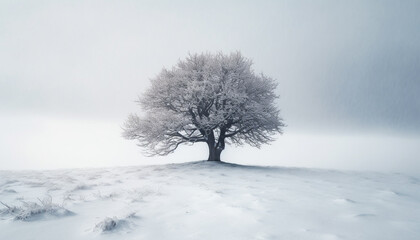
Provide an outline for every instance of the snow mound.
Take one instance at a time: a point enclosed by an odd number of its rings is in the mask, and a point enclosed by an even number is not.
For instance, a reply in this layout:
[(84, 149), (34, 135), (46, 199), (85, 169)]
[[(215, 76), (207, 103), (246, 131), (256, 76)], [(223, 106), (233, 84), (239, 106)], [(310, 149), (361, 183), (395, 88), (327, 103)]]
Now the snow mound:
[(137, 217), (134, 213), (130, 213), (125, 217), (121, 218), (113, 217), (107, 217), (98, 223), (96, 225), (94, 229), (95, 231), (99, 231), (103, 233), (108, 233), (124, 228), (129, 228), (134, 224), (129, 220)]
[[(98, 223), (95, 227), (95, 229), (101, 230), (103, 232), (108, 232), (113, 230), (117, 228), (117, 225), (120, 225), (121, 223), (121, 220), (118, 219), (114, 217), (115, 218), (111, 218), (107, 217), (102, 221)], [(118, 223), (119, 221), (120, 223)]]

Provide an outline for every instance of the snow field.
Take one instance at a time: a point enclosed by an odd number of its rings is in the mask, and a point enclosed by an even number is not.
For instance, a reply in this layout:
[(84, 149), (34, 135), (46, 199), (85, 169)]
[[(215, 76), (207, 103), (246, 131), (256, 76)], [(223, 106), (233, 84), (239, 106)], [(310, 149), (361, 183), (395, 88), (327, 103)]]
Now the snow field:
[(310, 169), (247, 166), (222, 163), (195, 162), (191, 163), (100, 169), (76, 169), (45, 171), (0, 171), (0, 201), (5, 204), (0, 206), (0, 239), (208, 239), (414, 239), (420, 239), (420, 180), (403, 174), (341, 171)]

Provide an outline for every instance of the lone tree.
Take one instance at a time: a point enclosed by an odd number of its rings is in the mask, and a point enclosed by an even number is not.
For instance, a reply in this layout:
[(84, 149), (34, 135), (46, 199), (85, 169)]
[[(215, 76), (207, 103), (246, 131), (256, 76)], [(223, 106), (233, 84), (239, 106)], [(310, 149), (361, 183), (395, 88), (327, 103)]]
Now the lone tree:
[(228, 55), (220, 54), (199, 54), (189, 55), (185, 60), (181, 60), (171, 69), (163, 69), (151, 82), (151, 87), (139, 98), (138, 102), (144, 111), (142, 116), (130, 115), (123, 128), (123, 136), (128, 139), (138, 140), (138, 145), (146, 148), (149, 155), (166, 155), (175, 151), (179, 145), (201, 142), (207, 143), (209, 150), (208, 161), (220, 161), (221, 153), (227, 143), (238, 145), (246, 143), (252, 146), (258, 147), (273, 140), (273, 134), (282, 133), (283, 122), (279, 115), (279, 111), (275, 104), (275, 99), (279, 97), (274, 92), (277, 85), (274, 80), (262, 74), (255, 74), (251, 68), (252, 62), (242, 56), (239, 51)]

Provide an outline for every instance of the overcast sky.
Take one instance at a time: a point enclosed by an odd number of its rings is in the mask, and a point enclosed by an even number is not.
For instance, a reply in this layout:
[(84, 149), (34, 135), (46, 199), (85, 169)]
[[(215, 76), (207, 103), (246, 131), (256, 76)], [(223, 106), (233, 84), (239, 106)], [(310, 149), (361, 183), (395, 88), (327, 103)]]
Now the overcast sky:
[[(44, 168), (131, 165), (154, 162), (144, 157), (134, 143), (122, 139), (120, 127), (129, 113), (140, 111), (133, 101), (149, 86), (149, 79), (153, 77), (164, 67), (170, 67), (190, 52), (229, 52), (238, 50), (253, 61), (255, 70), (277, 79), (281, 97), (278, 103), (288, 127), (282, 137), (270, 147), (227, 152), (223, 157), (239, 162), (255, 163), (239, 154), (243, 152), (264, 156), (263, 164), (398, 171), (413, 170), (420, 172), (420, 111), (420, 1), (176, 1), (0, 1), (0, 152), (0, 169)], [(180, 149), (180, 153), (167, 157), (167, 161), (206, 159), (206, 150), (199, 146)]]

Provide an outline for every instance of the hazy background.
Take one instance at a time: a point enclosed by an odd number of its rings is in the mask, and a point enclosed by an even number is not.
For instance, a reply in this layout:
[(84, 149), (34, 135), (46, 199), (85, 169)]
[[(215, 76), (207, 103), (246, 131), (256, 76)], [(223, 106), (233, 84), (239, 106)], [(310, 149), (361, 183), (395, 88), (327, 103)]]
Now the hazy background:
[(170, 67), (190, 52), (229, 52), (239, 50), (247, 57), (254, 60), (254, 69), (278, 80), (282, 115), (288, 126), (276, 142), (259, 150), (247, 147), (238, 148), (228, 147), (221, 157), (226, 161), (253, 164), (406, 172), (420, 174), (420, 1), (206, 1), (11, 1), (0, 0), (0, 169), (43, 169), (75, 167), (93, 167), (146, 164), (200, 160), (208, 158), (205, 144), (182, 148), (176, 153), (163, 158), (150, 159), (143, 156), (135, 143), (121, 138), (121, 126), (129, 113), (140, 111), (134, 101), (149, 85), (149, 79), (155, 76), (164, 66)]

